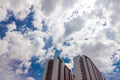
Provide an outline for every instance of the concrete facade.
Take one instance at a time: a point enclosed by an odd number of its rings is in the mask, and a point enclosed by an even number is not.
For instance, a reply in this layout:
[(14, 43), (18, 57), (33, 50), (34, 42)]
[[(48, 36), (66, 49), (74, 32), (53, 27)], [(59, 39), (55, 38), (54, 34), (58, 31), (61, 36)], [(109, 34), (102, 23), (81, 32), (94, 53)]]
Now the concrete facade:
[(59, 57), (55, 57), (53, 60), (49, 59), (46, 61), (46, 63), (43, 76), (42, 80), (76, 80), (75, 76), (73, 75), (71, 71), (64, 63)]
[(101, 73), (100, 72), (90, 59), (91, 58), (87, 58), (89, 57), (82, 55), (84, 56), (78, 56), (74, 57), (74, 66), (75, 70), (76, 80), (104, 80), (104, 78), (103, 78)]
[[(43, 77), (42, 80), (50, 80), (51, 78), (51, 74), (53, 69), (53, 65), (51, 64), (53, 64), (53, 60), (49, 59), (50, 60), (46, 60), (46, 65), (44, 71)], [(47, 75), (47, 76), (46, 77), (46, 75)]]

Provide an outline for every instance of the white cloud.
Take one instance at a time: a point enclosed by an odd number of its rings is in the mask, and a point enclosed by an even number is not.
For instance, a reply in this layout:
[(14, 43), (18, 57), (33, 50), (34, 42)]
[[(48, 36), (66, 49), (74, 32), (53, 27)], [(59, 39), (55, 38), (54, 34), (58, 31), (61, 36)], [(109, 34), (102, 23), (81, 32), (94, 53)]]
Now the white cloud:
[(0, 40), (0, 48), (1, 46), (0, 51), (0, 56), (6, 53), (7, 51), (7, 46), (8, 42), (4, 40)]
[(1, 8), (0, 12), (1, 10), (0, 21), (5, 20), (5, 19), (7, 16), (7, 10), (9, 10), (13, 12), (14, 16), (18, 19), (23, 20), (25, 18), (27, 18), (25, 17), (29, 14), (31, 6), (34, 4), (30, 2), (33, 2), (33, 0), (19, 0), (21, 1), (15, 0), (6, 0), (4, 1), (0, 1), (0, 10)]
[[(110, 27), (112, 27), (114, 29), (118, 29), (116, 30), (120, 31), (119, 25), (120, 25), (118, 22), (119, 20), (119, 18), (120, 14), (119, 16), (120, 8), (118, 6), (120, 1), (118, 0), (113, 1), (109, 0), (106, 1), (102, 0), (100, 1), (96, 1), (96, 5), (97, 5), (99, 11), (101, 9), (103, 14), (107, 19), (109, 23)], [(107, 5), (107, 6), (106, 7), (106, 5)], [(113, 26), (114, 26), (115, 27), (113, 27)]]
[(28, 77), (27, 80), (36, 80), (34, 78), (30, 77)]
[(59, 0), (51, 1), (53, 0), (42, 0), (41, 4), (42, 2), (42, 9), (45, 15), (49, 15), (53, 12), (56, 7), (56, 6), (59, 2)]
[(72, 8), (74, 6), (75, 0), (62, 0), (61, 3), (61, 4), (63, 7), (64, 8)]
[[(16, 31), (12, 31), (14, 32), (7, 32), (5, 37), (3, 38), (5, 39), (0, 42), (1, 43), (1, 47), (3, 43), (5, 47), (3, 47), (1, 51), (3, 51), (0, 53), (5, 53), (6, 50), (6, 52), (9, 56), (9, 57), (13, 59), (28, 60), (33, 56), (37, 56), (45, 54), (44, 53), (43, 46), (44, 48), (44, 41), (43, 37), (44, 39), (44, 34), (42, 32), (38, 31), (30, 32), (25, 35), (23, 35)], [(30, 40), (31, 39), (33, 40)]]
[(7, 10), (3, 8), (5, 7), (1, 6), (0, 9), (0, 21), (5, 20), (7, 14)]
[(73, 19), (69, 21), (64, 24), (65, 28), (65, 32), (64, 36), (66, 37), (70, 35), (70, 34), (80, 30), (83, 26), (84, 28), (84, 20), (80, 17), (76, 17), (78, 18), (73, 18)]
[(33, 19), (34, 19), (32, 23), (33, 23), (34, 27), (40, 30), (42, 30), (42, 26), (41, 22), (42, 24), (43, 15), (41, 9), (41, 5), (39, 4), (36, 4), (40, 6), (33, 5), (35, 6), (32, 7), (34, 7), (33, 11), (34, 11)]
[[(30, 8), (32, 4), (29, 3), (28, 0), (24, 1), (24, 0), (17, 1), (19, 0), (9, 0), (8, 5), (6, 5), (10, 8), (9, 9), (13, 11), (13, 13), (17, 19), (23, 20), (28, 14), (30, 12), (29, 8)], [(32, 1), (33, 0), (31, 0), (31, 1)]]
[[(0, 74), (0, 79), (3, 80), (17, 80), (15, 79), (19, 80), (23, 80), (22, 77), (21, 77), (18, 75), (12, 70), (13, 68), (9, 65), (11, 60), (5, 56), (0, 56), (0, 64), (1, 62), (0, 69), (1, 67)], [(7, 78), (6, 76), (7, 74)]]
[(81, 50), (82, 48), (82, 53), (90, 57), (95, 63), (99, 69), (103, 72), (105, 71), (106, 72), (112, 71), (114, 68), (114, 66), (112, 66), (113, 62), (112, 62), (111, 58), (113, 54), (114, 50), (116, 50), (117, 46), (113, 43), (115, 42), (107, 41), (106, 41), (102, 40), (105, 42), (98, 42), (100, 41), (97, 42), (85, 44), (82, 45)]
[(15, 22), (13, 22), (6, 27), (8, 27), (8, 31), (12, 31), (12, 30), (16, 29), (16, 25)]
[[(5, 37), (1, 40), (0, 41), (0, 54), (1, 56), (6, 55), (11, 59), (15, 59), (23, 61), (23, 66), (24, 64), (27, 68), (25, 72), (22, 72), (20, 68), (16, 70), (16, 74), (26, 73), (31, 63), (27, 62), (34, 56), (39, 56), (40, 60), (38, 61), (42, 61), (45, 60), (45, 57), (50, 58), (48, 57), (54, 56), (54, 52), (56, 52), (52, 49), (55, 47), (62, 50), (63, 52), (59, 55), (62, 57), (70, 57), (71, 60), (75, 56), (80, 54), (84, 54), (90, 57), (100, 69), (102, 71), (109, 72), (113, 70), (115, 66), (112, 66), (113, 63), (120, 58), (119, 54), (118, 52), (115, 60), (110, 59), (116, 50), (120, 48), (119, 44), (120, 44), (119, 36), (120, 28), (120, 22), (119, 24), (120, 17), (120, 13), (119, 15), (120, 10), (119, 5), (119, 1), (117, 0), (113, 1), (109, 0), (103, 1), (105, 0), (75, 0), (54, 0), (56, 1), (48, 0), (19, 0), (21, 1), (13, 0), (1, 0), (0, 3), (0, 21), (5, 20), (9, 17), (7, 14), (7, 10), (11, 10), (16, 18), (22, 20), (30, 13), (30, 9), (32, 5), (33, 6), (33, 10), (32, 11), (34, 12), (33, 16), (33, 26), (38, 29), (36, 31), (32, 31), (28, 30), (24, 35), (18, 32), (12, 30), (16, 29), (16, 25), (14, 22), (10, 24), (7, 26), (8, 30)], [(50, 35), (53, 39), (53, 44), (51, 48), (49, 48), (47, 52), (44, 48), (45, 45), (44, 38), (49, 38)], [(44, 20), (47, 27), (48, 28), (46, 32), (42, 32), (42, 20)], [(73, 66), (73, 61), (67, 64), (71, 69)], [(66, 41), (69, 45), (70, 46), (64, 45), (62, 44)], [(34, 80), (35, 79), (29, 78), (26, 79), (30, 80)], [(2, 67), (1, 69), (0, 67), (0, 71), (3, 71)], [(4, 73), (8, 75), (10, 74), (6, 73)], [(6, 80), (8, 79), (4, 79), (2, 80)], [(15, 79), (10, 79), (13, 80)]]

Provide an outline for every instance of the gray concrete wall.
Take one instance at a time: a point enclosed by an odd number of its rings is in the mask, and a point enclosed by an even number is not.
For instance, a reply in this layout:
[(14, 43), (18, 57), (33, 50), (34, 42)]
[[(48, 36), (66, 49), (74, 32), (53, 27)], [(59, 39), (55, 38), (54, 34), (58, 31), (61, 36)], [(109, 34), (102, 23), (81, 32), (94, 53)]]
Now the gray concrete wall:
[(54, 59), (53, 66), (52, 79), (53, 80), (57, 80), (58, 75), (58, 71), (59, 61), (56, 56)]
[(74, 56), (74, 66), (75, 72), (76, 80), (82, 80), (82, 76), (81, 71), (79, 60), (80, 60), (80, 56), (76, 56), (75, 58)]
[(43, 75), (42, 80), (45, 80), (47, 71), (48, 65), (49, 60), (46, 60), (45, 68), (44, 71)]

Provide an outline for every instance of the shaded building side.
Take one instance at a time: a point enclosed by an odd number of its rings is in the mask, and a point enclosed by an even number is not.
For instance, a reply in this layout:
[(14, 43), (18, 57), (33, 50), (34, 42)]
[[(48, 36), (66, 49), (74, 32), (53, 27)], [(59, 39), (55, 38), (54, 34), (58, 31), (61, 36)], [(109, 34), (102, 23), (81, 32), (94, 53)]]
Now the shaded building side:
[(78, 56), (74, 57), (74, 66), (75, 70), (76, 80), (104, 80), (104, 78), (103, 78), (101, 73), (100, 72), (90, 59), (91, 58), (87, 58), (89, 57), (82, 55), (84, 56)]
[(54, 59), (48, 59), (46, 62), (46, 63), (43, 76), (42, 80), (75, 80), (76, 79), (74, 75), (73, 75), (71, 71), (64, 63), (59, 57), (55, 57)]

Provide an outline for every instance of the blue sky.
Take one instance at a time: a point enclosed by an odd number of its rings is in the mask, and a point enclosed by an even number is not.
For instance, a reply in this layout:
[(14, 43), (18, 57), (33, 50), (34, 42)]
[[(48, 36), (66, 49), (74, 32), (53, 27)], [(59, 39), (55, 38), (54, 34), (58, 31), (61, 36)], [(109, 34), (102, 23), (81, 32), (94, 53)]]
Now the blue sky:
[(92, 60), (99, 69), (103, 75), (107, 80), (120, 80), (120, 24), (119, 22), (120, 18), (120, 8), (118, 7), (120, 2), (119, 0), (113, 0), (115, 1), (107, 0), (105, 1), (103, 0), (51, 0), (1, 0), (0, 3), (0, 65), (0, 76), (1, 80), (41, 80), (44, 69), (46, 59), (50, 59), (55, 56), (59, 56), (66, 64), (72, 71), (74, 74), (73, 61), (73, 57), (79, 55), (86, 55), (92, 59)]

